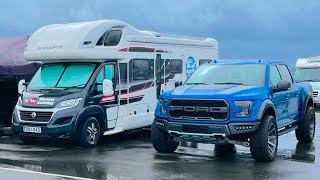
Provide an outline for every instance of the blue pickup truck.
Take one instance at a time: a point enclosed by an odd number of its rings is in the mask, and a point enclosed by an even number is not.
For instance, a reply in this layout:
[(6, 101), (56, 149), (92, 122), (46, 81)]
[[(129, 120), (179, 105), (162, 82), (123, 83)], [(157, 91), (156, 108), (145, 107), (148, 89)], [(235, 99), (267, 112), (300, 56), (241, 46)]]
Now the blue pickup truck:
[(268, 162), (273, 161), (277, 154), (278, 140), (279, 136), (294, 130), (298, 141), (303, 142), (312, 142), (315, 132), (315, 116), (313, 104), (312, 89), (310, 83), (301, 83), (297, 84), (293, 79), (286, 65), (281, 62), (258, 61), (216, 61), (209, 64), (201, 65), (185, 83), (171, 91), (163, 93), (159, 98), (155, 114), (155, 119), (152, 127), (151, 138), (154, 148), (161, 153), (172, 153), (177, 149), (179, 142), (187, 141), (188, 142), (217, 144), (215, 146), (227, 146), (231, 144), (236, 144), (250, 147), (251, 154), (256, 161), (263, 161)]

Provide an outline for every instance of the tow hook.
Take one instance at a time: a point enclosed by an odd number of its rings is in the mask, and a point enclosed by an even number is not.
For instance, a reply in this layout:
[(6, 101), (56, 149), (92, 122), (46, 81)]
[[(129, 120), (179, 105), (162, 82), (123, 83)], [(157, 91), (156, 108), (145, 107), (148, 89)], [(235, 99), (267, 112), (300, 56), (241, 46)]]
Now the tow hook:
[(245, 142), (239, 141), (229, 140), (230, 145), (231, 144), (240, 145), (246, 147), (250, 147), (250, 143), (249, 142)]

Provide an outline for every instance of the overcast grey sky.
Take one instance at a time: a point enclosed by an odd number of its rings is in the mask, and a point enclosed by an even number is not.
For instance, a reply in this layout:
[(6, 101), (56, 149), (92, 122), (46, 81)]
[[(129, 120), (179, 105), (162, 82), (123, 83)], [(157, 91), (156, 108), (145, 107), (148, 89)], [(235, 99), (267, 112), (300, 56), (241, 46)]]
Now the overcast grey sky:
[(56, 23), (63, 23), (103, 19), (116, 19), (124, 21), (139, 29), (157, 31), (162, 33), (166, 33), (206, 37), (213, 37), (219, 41), (220, 59), (253, 59), (255, 58), (283, 60), (293, 65), (298, 57), (315, 56), (320, 54), (319, 48), (320, 36), (320, 1), (316, 0), (206, 0), (163, 0), (159, 1), (151, 0), (54, 0), (50, 1), (40, 0), (11, 0), (1, 2), (0, 11), (0, 37), (12, 37), (30, 34), (38, 28), (45, 25)]

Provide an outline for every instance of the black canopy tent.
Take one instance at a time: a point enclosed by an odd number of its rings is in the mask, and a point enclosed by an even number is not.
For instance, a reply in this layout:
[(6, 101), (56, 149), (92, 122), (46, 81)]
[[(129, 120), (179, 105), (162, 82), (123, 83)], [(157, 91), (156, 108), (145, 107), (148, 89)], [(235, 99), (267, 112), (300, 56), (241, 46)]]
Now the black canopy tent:
[(19, 80), (24, 79), (27, 81), (29, 81), (40, 65), (35, 62), (26, 61), (23, 56), (24, 49), (28, 38), (26, 35), (25, 37), (11, 38), (6, 38), (0, 39), (0, 125), (10, 125), (10, 121), (12, 112), (15, 105), (17, 101), (18, 96), (18, 92), (17, 87)]

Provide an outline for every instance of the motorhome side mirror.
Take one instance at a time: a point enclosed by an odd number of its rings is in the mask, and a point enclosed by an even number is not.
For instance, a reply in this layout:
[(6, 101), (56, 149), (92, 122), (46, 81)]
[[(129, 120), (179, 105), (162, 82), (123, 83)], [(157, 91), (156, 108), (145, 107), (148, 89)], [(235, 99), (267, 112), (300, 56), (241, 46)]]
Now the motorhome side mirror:
[(112, 81), (108, 79), (104, 79), (103, 82), (103, 95), (106, 96), (110, 96), (114, 94), (113, 83)]
[(24, 79), (23, 79), (19, 81), (18, 86), (18, 91), (20, 95), (21, 93), (22, 95), (23, 91), (25, 91), (27, 87), (26, 88), (26, 83)]
[(290, 87), (291, 89), (291, 83), (288, 81), (284, 80), (280, 80), (277, 84), (277, 86), (278, 87), (274, 88), (274, 92), (287, 91)]
[(176, 81), (175, 83), (175, 87), (181, 86), (182, 85), (182, 81)]

